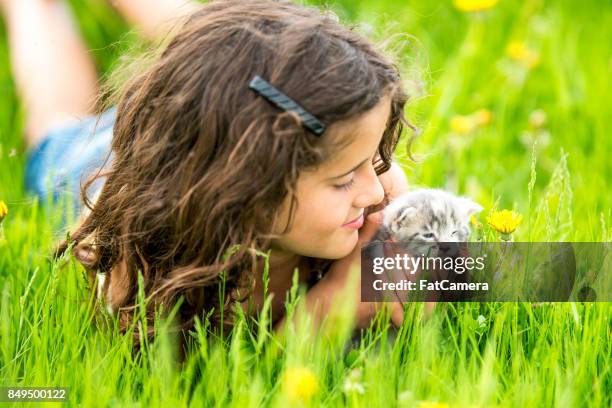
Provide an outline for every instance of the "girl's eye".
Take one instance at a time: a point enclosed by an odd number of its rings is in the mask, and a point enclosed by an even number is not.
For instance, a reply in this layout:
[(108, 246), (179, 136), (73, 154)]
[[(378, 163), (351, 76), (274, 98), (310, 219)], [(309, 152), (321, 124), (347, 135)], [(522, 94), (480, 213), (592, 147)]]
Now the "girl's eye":
[(349, 190), (354, 184), (354, 179), (352, 179), (346, 183), (339, 185), (335, 185), (334, 187), (338, 189), (347, 190)]
[(423, 234), (423, 237), (426, 238), (430, 239), (435, 237), (434, 233), (430, 233), (432, 232)]

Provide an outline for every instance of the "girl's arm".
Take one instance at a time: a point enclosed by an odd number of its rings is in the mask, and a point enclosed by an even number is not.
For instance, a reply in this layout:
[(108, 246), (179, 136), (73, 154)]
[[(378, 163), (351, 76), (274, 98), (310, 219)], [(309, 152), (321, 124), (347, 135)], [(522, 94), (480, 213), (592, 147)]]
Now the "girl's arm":
[[(360, 257), (362, 244), (369, 241), (376, 233), (382, 220), (382, 212), (377, 212), (369, 215), (360, 232), (358, 243), (351, 254), (333, 263), (328, 272), (323, 278), (306, 293), (305, 300), (306, 311), (311, 315), (315, 327), (319, 327), (324, 317), (329, 315), (333, 302), (338, 298), (339, 293), (343, 295), (342, 299), (356, 303), (355, 316), (355, 328), (366, 328), (382, 305), (375, 302), (361, 302), (361, 294)], [(394, 325), (399, 326), (403, 321), (403, 307), (401, 303), (389, 302), (388, 305), (391, 309), (391, 319)], [(274, 326), (276, 332), (281, 333), (286, 323), (286, 317), (282, 317)], [(355, 279), (357, 284), (353, 292), (343, 291), (351, 279)]]
[[(378, 228), (379, 224), (376, 220), (380, 213), (373, 213), (368, 216), (364, 225), (359, 232), (359, 239), (357, 244), (353, 251), (347, 256), (334, 262), (328, 271), (317, 284), (308, 290), (305, 297), (305, 306), (308, 313), (312, 316), (314, 325), (318, 327), (325, 316), (329, 314), (333, 301), (344, 288), (350, 278), (359, 279), (359, 266), (361, 244), (370, 240), (375, 234)], [(373, 316), (375, 312), (372, 304), (367, 304), (360, 302), (360, 289), (354, 293), (345, 293), (354, 297), (350, 301), (358, 302), (356, 313), (357, 317), (356, 326), (364, 328)], [(274, 326), (275, 332), (281, 332), (286, 323), (286, 317), (282, 317)]]

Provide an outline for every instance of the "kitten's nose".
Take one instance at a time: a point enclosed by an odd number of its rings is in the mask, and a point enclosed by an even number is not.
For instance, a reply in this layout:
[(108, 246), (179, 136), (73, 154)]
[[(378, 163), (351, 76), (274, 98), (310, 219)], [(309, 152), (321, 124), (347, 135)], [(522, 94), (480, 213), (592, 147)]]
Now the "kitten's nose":
[(439, 245), (439, 250), (441, 254), (448, 255), (455, 255), (457, 251), (457, 243), (453, 242), (440, 242)]

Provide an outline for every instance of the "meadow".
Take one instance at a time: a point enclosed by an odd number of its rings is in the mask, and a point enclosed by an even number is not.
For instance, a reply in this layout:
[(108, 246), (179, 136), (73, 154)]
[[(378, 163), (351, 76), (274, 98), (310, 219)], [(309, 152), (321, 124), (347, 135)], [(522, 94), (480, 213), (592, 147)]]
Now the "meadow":
[[(396, 332), (390, 330), (389, 316), (382, 312), (358, 343), (351, 343), (352, 329), (348, 311), (336, 315), (316, 334), (306, 321), (288, 327), (285, 336), (272, 335), (266, 309), (258, 321), (242, 317), (229, 337), (212, 332), (204, 318), (191, 334), (193, 347), (184, 364), (175, 362), (175, 337), (167, 330), (168, 322), (159, 321), (157, 341), (141, 343), (141, 353), (134, 356), (132, 336), (121, 336), (113, 323), (102, 330), (92, 312), (93, 297), (82, 269), (69, 257), (52, 263), (48, 255), (57, 237), (58, 209), (43, 210), (24, 190), (25, 145), (22, 139), (24, 113), (11, 78), (5, 29), (0, 24), (0, 198), (9, 208), (0, 234), (0, 386), (42, 386), (69, 387), (69, 406), (262, 406), (541, 407), (612, 406), (612, 308), (610, 303), (440, 303), (428, 318), (422, 303), (406, 304), (404, 325)], [(410, 161), (406, 153), (407, 132), (397, 152), (412, 186), (440, 187), (472, 197), (486, 208), (473, 223), (490, 241), (501, 238), (486, 220), (492, 210), (512, 209), (524, 217), (513, 234), (515, 241), (552, 242), (559, 241), (612, 242), (612, 195), (609, 191), (612, 174), (612, 140), (605, 130), (612, 127), (612, 114), (608, 96), (612, 66), (612, 7), (605, 1), (501, 1), (482, 11), (468, 12), (450, 1), (341, 0), (329, 4), (343, 21), (359, 23), (359, 29), (375, 40), (389, 39), (388, 50), (397, 54), (411, 99), (405, 115), (421, 130), (413, 145), (417, 163)], [(120, 17), (103, 0), (70, 0), (82, 33), (103, 76), (122, 63), (122, 53), (138, 41)], [(290, 315), (300, 307), (301, 288), (294, 286), (286, 304)]]

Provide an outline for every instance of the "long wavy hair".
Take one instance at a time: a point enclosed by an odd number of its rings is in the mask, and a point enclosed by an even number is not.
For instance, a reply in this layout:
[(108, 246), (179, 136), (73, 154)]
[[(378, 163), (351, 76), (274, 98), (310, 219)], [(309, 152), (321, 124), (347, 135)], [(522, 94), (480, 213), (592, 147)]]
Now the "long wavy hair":
[[(373, 108), (386, 94), (392, 95), (392, 110), (379, 149), (380, 160), (375, 170), (380, 174), (388, 170), (403, 127), (411, 124), (402, 116), (407, 97), (402, 88), (399, 71), (393, 61), (352, 27), (342, 26), (334, 16), (317, 8), (274, 0), (212, 1), (188, 17), (147, 69), (128, 79), (120, 91), (112, 142), (113, 161), (109, 168), (92, 176), (81, 188), (81, 197), (89, 213), (85, 219), (54, 251), (57, 257), (69, 249), (94, 277), (97, 271), (107, 276), (102, 290), (114, 311), (120, 315), (121, 328), (126, 330), (133, 319), (138, 295), (138, 273), (142, 274), (147, 304), (147, 319), (153, 320), (155, 307), (163, 305), (166, 311), (183, 297), (177, 313), (182, 330), (192, 328), (196, 316), (208, 315), (212, 325), (225, 329), (232, 326), (234, 317), (233, 304), (250, 296), (258, 263), (257, 252), (267, 250), (278, 222), (276, 215), (285, 198), (290, 196), (293, 215), (297, 206), (296, 183), (301, 172), (328, 160), (341, 146), (306, 130), (296, 114), (281, 111), (249, 89), (249, 81), (258, 74), (279, 88), (328, 125), (353, 118)], [(84, 193), (99, 178), (106, 178), (95, 204)], [(221, 294), (218, 287), (223, 277), (226, 291)], [(291, 217), (284, 230), (291, 228)]]

